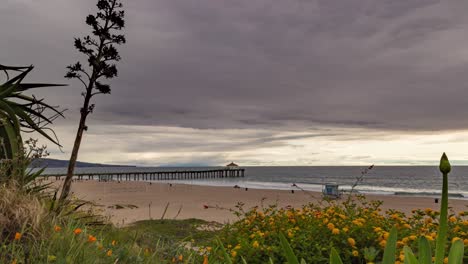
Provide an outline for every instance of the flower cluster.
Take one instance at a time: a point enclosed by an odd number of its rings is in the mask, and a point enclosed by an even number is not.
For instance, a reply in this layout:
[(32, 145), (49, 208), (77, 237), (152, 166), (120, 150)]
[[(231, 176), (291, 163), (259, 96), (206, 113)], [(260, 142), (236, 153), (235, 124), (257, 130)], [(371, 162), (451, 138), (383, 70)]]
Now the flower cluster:
[[(254, 208), (244, 214), (243, 219), (225, 228), (221, 233), (220, 238), (232, 259), (239, 261), (241, 256), (256, 263), (271, 259), (276, 263), (284, 263), (283, 251), (279, 243), (279, 233), (283, 233), (288, 239), (298, 258), (302, 258), (309, 263), (328, 263), (329, 254), (331, 247), (340, 248), (340, 253), (344, 263), (360, 263), (364, 260), (368, 261), (381, 256), (388, 239), (390, 230), (394, 225), (398, 230), (398, 239), (397, 246), (401, 253), (397, 261), (404, 261), (403, 247), (407, 245), (413, 248), (417, 248), (417, 238), (421, 235), (426, 236), (434, 248), (439, 213), (431, 209), (421, 210), (415, 210), (408, 216), (402, 212), (395, 210), (382, 211), (380, 201), (367, 201), (363, 196), (341, 203), (329, 202), (325, 205), (310, 204), (299, 209), (289, 207), (283, 208), (272, 206), (265, 208)], [(462, 239), (467, 246), (468, 242), (468, 222), (465, 218), (467, 212), (450, 215), (448, 239), (453, 240)]]

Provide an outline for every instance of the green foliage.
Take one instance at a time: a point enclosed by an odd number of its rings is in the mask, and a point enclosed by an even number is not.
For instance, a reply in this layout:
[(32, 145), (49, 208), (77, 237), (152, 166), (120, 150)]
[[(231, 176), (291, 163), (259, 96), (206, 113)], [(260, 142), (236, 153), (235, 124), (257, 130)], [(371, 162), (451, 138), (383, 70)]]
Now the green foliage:
[(299, 264), (299, 262), (291, 247), (288, 242), (283, 233), (279, 233), (280, 242), (286, 258), (289, 264)]
[(343, 263), (337, 251), (333, 248), (331, 249), (330, 258), (330, 264), (343, 264)]
[(426, 237), (423, 236), (419, 238), (419, 245), (418, 249), (419, 253), (419, 263), (422, 264), (432, 264), (432, 253), (431, 248), (429, 242)]
[(383, 258), (382, 264), (394, 264), (396, 259), (397, 239), (397, 228), (393, 227), (390, 232), (386, 245), (384, 253)]
[[(442, 154), (439, 168), (443, 175), (442, 198), (437, 238), (436, 243), (435, 264), (440, 264), (444, 263), (445, 249), (447, 243), (448, 221), (447, 214), (448, 216), (448, 174), (451, 170), (451, 165), (445, 153)], [(430, 245), (426, 237), (421, 237), (419, 240), (419, 261), (413, 253), (410, 247), (406, 246), (404, 248), (405, 264), (432, 264), (432, 257)], [(462, 264), (464, 255), (464, 242), (460, 239), (456, 239), (452, 243), (447, 260), (449, 264)], [(396, 243), (396, 229), (392, 229), (391, 233), (386, 246), (382, 264), (393, 264), (395, 261), (395, 254), (397, 246)]]
[[(55, 144), (59, 145), (58, 140), (54, 137), (54, 133), (48, 126), (59, 116), (63, 116), (61, 112), (54, 107), (32, 96), (25, 95), (29, 90), (49, 86), (59, 86), (53, 84), (31, 83), (24, 83), (23, 81), (29, 73), (33, 70), (33, 66), (25, 67), (16, 67), (0, 65), (0, 70), (6, 74), (7, 78), (6, 82), (0, 85), (0, 136), (3, 142), (0, 151), (0, 159), (12, 159), (22, 155), (22, 146), (21, 131), (26, 132), (34, 131), (40, 134)], [(11, 72), (17, 73), (15, 77), (10, 78)], [(45, 114), (50, 111), (50, 115)], [(47, 130), (52, 133), (46, 133)]]

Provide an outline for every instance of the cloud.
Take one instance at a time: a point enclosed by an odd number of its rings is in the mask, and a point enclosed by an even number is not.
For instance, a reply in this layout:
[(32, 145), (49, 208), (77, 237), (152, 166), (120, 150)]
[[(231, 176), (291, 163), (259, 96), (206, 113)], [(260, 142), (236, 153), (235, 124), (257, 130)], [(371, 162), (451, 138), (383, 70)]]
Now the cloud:
[[(111, 143), (124, 146), (112, 147), (126, 155), (141, 150), (163, 149), (168, 152), (191, 151), (222, 152), (223, 148), (247, 151), (257, 147), (273, 149), (304, 145), (294, 141), (330, 138), (335, 142), (353, 141), (356, 135), (341, 132), (347, 129), (358, 129), (367, 133), (395, 134), (468, 129), (468, 123), (463, 121), (468, 114), (468, 74), (468, 37), (464, 32), (468, 22), (466, 1), (406, 0), (353, 0), (342, 2), (319, 0), (303, 1), (242, 0), (236, 1), (139, 0), (125, 2), (127, 44), (120, 49), (123, 60), (118, 64), (119, 77), (111, 81), (113, 94), (96, 98), (96, 110), (90, 117), (90, 130), (88, 138), (98, 150), (106, 140), (93, 134), (117, 126), (124, 130), (138, 127), (136, 133), (122, 131), (120, 136), (113, 134)], [(76, 1), (68, 0), (16, 1), (8, 0), (0, 9), (1, 50), (0, 61), (5, 64), (35, 64), (37, 68), (30, 79), (63, 83), (64, 67), (80, 58), (73, 47), (73, 38), (90, 32), (84, 23), (85, 16), (94, 10), (95, 0)], [(69, 109), (66, 119), (56, 123), (67, 143), (74, 133), (71, 126), (77, 122), (81, 99), (79, 82), (70, 82), (68, 87), (46, 89), (37, 93), (52, 103)], [(188, 137), (182, 139), (159, 131), (161, 127), (183, 128)], [(338, 131), (324, 136), (317, 130), (325, 127)], [(120, 142), (133, 135), (140, 137), (130, 145)], [(254, 154), (248, 154), (251, 161), (258, 159)], [(206, 159), (216, 160), (210, 153)], [(226, 134), (219, 138), (213, 134)], [(148, 126), (148, 131), (139, 127)]]

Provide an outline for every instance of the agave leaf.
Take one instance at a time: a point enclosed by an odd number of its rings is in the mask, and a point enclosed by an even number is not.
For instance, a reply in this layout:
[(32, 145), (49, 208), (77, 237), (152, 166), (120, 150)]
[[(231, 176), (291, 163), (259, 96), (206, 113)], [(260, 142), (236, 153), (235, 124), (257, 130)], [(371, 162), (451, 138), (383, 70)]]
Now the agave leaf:
[(42, 135), (48, 139), (55, 144), (60, 146), (60, 145), (57, 141), (53, 139), (46, 133), (21, 109), (17, 107), (13, 108), (16, 110), (16, 114), (28, 123), (34, 130)]
[(8, 115), (8, 119), (13, 123), (13, 127), (18, 135), (20, 131), (20, 125), (15, 112), (6, 102), (9, 102), (5, 100), (0, 100), (0, 111), (3, 111)]
[(225, 263), (230, 264), (232, 264), (232, 261), (228, 253), (227, 254), (227, 250), (224, 247), (220, 239), (218, 237), (217, 240), (222, 252), (225, 259)]
[(383, 257), (383, 259), (382, 263), (385, 264), (394, 264), (396, 260), (396, 256), (397, 236), (397, 231), (395, 227), (393, 227), (390, 232), (386, 245)]
[(2, 98), (2, 99), (6, 97), (11, 96), (12, 93), (17, 89), (17, 85), (15, 84), (11, 85), (2, 85), (0, 86), (3, 91), (1, 92), (0, 93), (0, 98)]
[(4, 129), (4, 133), (1, 134), (6, 134), (6, 138), (4, 138), (4, 142), (6, 149), (7, 150), (5, 154), (8, 155), (4, 158), (8, 158), (11, 159), (18, 156), (19, 154), (19, 150), (20, 135), (18, 134), (10, 123), (10, 122), (5, 119), (1, 119), (2, 127), (0, 128)]
[(26, 76), (33, 68), (34, 67), (28, 67), (27, 69), (5, 83), (7, 85), (19, 82), (21, 82)]
[(464, 244), (462, 240), (458, 240), (453, 243), (449, 252), (448, 260), (448, 264), (462, 264), (463, 262), (464, 248)]
[(285, 256), (287, 260), (288, 264), (299, 264), (299, 262), (290, 245), (283, 233), (280, 233), (279, 236), (281, 245)]
[(343, 263), (339, 255), (335, 249), (333, 248), (331, 249), (330, 260), (330, 264), (343, 264)]
[(66, 86), (65, 84), (56, 84), (38, 83), (21, 83), (20, 85), (19, 83), (18, 91), (22, 92), (30, 89), (47, 87), (51, 87)]
[(59, 111), (53, 107), (43, 102), (41, 101), (43, 100), (39, 100), (33, 97), (27, 96), (23, 94), (16, 94), (11, 97), (13, 97), (18, 98), (32, 103), (40, 105), (47, 108), (48, 109), (53, 111), (57, 114), (63, 117), (63, 113)]
[(17, 71), (24, 70), (32, 66), (27, 67), (23, 66), (10, 66), (0, 65), (0, 70), (10, 70)]
[(421, 236), (418, 241), (419, 247), (419, 263), (422, 264), (432, 264), (432, 255), (431, 248), (429, 242), (426, 237), (422, 236)]
[(241, 255), (241, 259), (243, 264), (247, 264), (247, 262)]
[(406, 264), (420, 264), (419, 262), (409, 247), (405, 246), (404, 249), (404, 253), (405, 257), (404, 262)]

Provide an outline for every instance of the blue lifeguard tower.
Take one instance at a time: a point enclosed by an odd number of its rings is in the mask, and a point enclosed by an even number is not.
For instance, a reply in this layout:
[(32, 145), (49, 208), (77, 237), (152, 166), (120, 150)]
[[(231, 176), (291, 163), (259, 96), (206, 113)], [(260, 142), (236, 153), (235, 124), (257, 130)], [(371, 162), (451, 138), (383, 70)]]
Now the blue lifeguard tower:
[(325, 183), (322, 188), (322, 192), (323, 196), (327, 198), (338, 199), (341, 197), (341, 193), (339, 190), (339, 185), (336, 183)]

